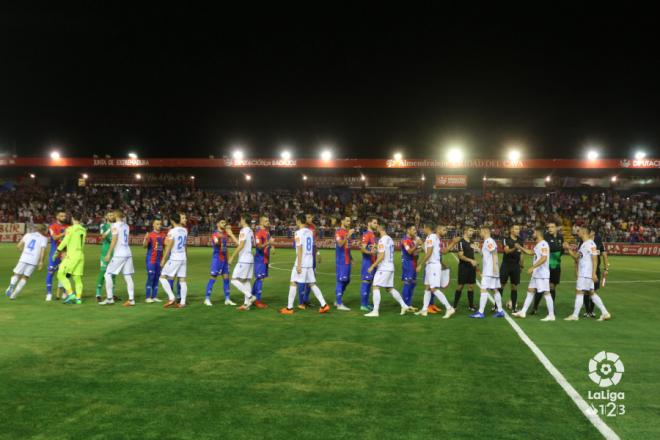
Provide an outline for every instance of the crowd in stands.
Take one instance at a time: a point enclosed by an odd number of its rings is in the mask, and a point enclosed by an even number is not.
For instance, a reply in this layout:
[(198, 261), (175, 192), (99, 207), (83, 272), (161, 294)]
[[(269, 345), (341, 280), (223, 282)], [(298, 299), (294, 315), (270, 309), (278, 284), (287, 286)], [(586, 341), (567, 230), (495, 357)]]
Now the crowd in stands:
[(452, 235), (466, 226), (491, 225), (495, 237), (502, 237), (511, 223), (522, 224), (523, 238), (530, 237), (533, 226), (551, 221), (577, 228), (581, 225), (596, 226), (605, 242), (660, 242), (660, 194), (583, 191), (563, 191), (549, 192), (496, 190), (483, 193), (479, 191), (384, 191), (357, 189), (338, 189), (250, 191), (218, 191), (195, 189), (191, 187), (122, 187), (94, 186), (70, 188), (50, 188), (34, 185), (27, 185), (0, 192), (0, 223), (18, 222), (37, 223), (49, 222), (57, 210), (78, 210), (86, 216), (89, 230), (97, 228), (105, 212), (112, 208), (122, 208), (127, 214), (129, 225), (137, 232), (145, 231), (155, 215), (166, 218), (169, 213), (180, 211), (188, 214), (188, 225), (192, 235), (207, 233), (212, 230), (218, 218), (227, 218), (234, 223), (240, 212), (253, 213), (255, 220), (258, 214), (266, 214), (270, 217), (273, 235), (291, 235), (293, 231), (293, 216), (301, 211), (315, 213), (317, 227), (321, 237), (334, 234), (336, 218), (349, 214), (361, 226), (369, 215), (384, 219), (393, 237), (401, 237), (406, 223), (419, 224), (425, 220), (447, 225)]

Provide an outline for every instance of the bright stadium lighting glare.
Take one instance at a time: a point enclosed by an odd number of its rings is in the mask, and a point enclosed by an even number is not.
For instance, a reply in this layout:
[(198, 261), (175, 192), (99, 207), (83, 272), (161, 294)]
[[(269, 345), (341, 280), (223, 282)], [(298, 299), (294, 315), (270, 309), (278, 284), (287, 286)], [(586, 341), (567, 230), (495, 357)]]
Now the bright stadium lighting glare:
[(509, 160), (513, 161), (517, 161), (521, 158), (521, 154), (519, 150), (515, 149), (511, 149), (513, 150), (509, 150), (508, 155)]
[(250, 174), (246, 174), (245, 177), (246, 181), (251, 181), (252, 177)]
[(332, 159), (332, 152), (328, 149), (324, 149), (321, 153), (321, 159), (325, 161), (328, 161)]
[(307, 175), (303, 175), (302, 177), (303, 181), (305, 181), (309, 178), (308, 177)]
[(191, 180), (195, 180), (195, 176), (193, 175), (191, 175), (190, 178)]
[(365, 181), (366, 180), (366, 176), (363, 174), (361, 174), (360, 177), (361, 181)]
[(29, 176), (31, 179), (35, 179), (36, 177), (36, 175), (32, 173), (30, 173)]
[(458, 163), (462, 161), (463, 159), (463, 152), (461, 148), (459, 147), (453, 147), (448, 150), (447, 155), (449, 162), (454, 163)]
[(426, 179), (424, 174), (422, 174), (421, 177), (421, 181), (425, 181)]
[(617, 176), (615, 175), (611, 177), (611, 182), (616, 182), (617, 180)]
[(592, 161), (598, 159), (599, 155), (599, 153), (595, 150), (589, 150), (587, 153), (587, 159)]
[(88, 179), (89, 176), (87, 175), (89, 174), (83, 173), (82, 176), (83, 179)]
[(638, 150), (640, 151), (635, 152), (634, 158), (637, 160), (641, 160), (645, 158), (646, 157), (646, 153), (644, 151)]
[(483, 176), (482, 180), (485, 181), (487, 180), (487, 177), (485, 176)]
[(237, 160), (241, 160), (244, 158), (244, 154), (242, 150), (241, 149), (237, 149), (233, 151), (232, 155), (233, 159)]
[(50, 158), (53, 160), (59, 160), (61, 157), (61, 155), (59, 151), (55, 150), (50, 153)]
[(395, 161), (401, 161), (403, 156), (401, 152), (397, 152), (395, 153), (394, 153), (393, 157)]
[(135, 175), (136, 180), (140, 180), (142, 179), (142, 175), (138, 173), (136, 174)]
[(291, 152), (289, 150), (285, 150), (281, 152), (281, 158), (285, 160), (289, 160), (291, 157)]
[(549, 175), (545, 177), (545, 181), (548, 182), (552, 181), (551, 180), (551, 176)]
[(129, 152), (128, 155), (129, 158), (132, 159), (137, 159), (138, 157), (137, 153), (133, 152)]

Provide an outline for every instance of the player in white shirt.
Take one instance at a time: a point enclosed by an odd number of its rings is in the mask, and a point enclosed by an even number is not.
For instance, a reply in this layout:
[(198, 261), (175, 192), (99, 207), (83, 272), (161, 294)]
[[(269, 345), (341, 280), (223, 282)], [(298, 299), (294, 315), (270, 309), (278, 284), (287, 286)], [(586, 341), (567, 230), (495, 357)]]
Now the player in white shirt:
[[(160, 279), (160, 284), (165, 291), (168, 297), (168, 301), (164, 304), (164, 308), (182, 308), (186, 307), (187, 292), (187, 241), (188, 233), (185, 227), (187, 220), (186, 215), (182, 213), (175, 213), (170, 218), (172, 226), (166, 237), (161, 262), (162, 269)], [(180, 300), (177, 304), (171, 284), (175, 279), (178, 280)]]
[(380, 236), (377, 247), (378, 251), (376, 261), (368, 268), (368, 272), (371, 273), (376, 270), (373, 281), (372, 294), (373, 310), (365, 315), (367, 317), (379, 317), (379, 308), (381, 297), (380, 288), (384, 288), (390, 293), (401, 308), (401, 316), (413, 309), (406, 304), (398, 291), (393, 287), (394, 273), (394, 243), (391, 237), (388, 236), (384, 224), (379, 222), (377, 226), (377, 230)]
[(494, 316), (499, 318), (504, 317), (504, 312), (502, 308), (501, 294), (498, 289), (501, 287), (499, 275), (498, 250), (497, 245), (491, 236), (490, 226), (483, 225), (480, 229), (480, 235), (483, 240), (481, 252), (482, 254), (482, 275), (480, 289), (481, 290), (479, 311), (469, 316), (472, 318), (483, 319), (489, 292), (493, 294), (497, 310)]
[(532, 304), (537, 292), (544, 295), (547, 305), (548, 315), (540, 321), (555, 321), (554, 308), (554, 303), (550, 291), (550, 269), (549, 262), (550, 250), (549, 245), (544, 238), (544, 227), (536, 227), (534, 230), (534, 236), (536, 244), (533, 250), (525, 248), (516, 243), (515, 247), (520, 251), (528, 255), (534, 255), (533, 265), (527, 270), (531, 277), (528, 287), (527, 294), (522, 310), (512, 313), (513, 316), (525, 319), (527, 311)]
[(447, 269), (443, 271), (442, 262), (442, 254), (446, 254), (454, 245), (460, 241), (460, 237), (455, 237), (453, 241), (447, 246), (443, 248), (441, 244), (440, 237), (446, 235), (446, 227), (438, 225), (435, 229), (432, 224), (426, 223), (423, 228), (426, 235), (424, 246), (425, 254), (417, 269), (419, 272), (423, 267), (425, 271), (424, 281), (425, 289), (422, 309), (416, 314), (420, 316), (427, 316), (429, 312), (429, 307), (432, 296), (436, 296), (446, 310), (443, 319), (448, 319), (455, 313), (455, 309), (451, 305), (444, 294), (440, 289), (448, 284), (449, 273)]
[(40, 224), (35, 226), (34, 231), (24, 235), (17, 245), (17, 248), (22, 251), (21, 255), (17, 264), (13, 270), (13, 275), (10, 281), (10, 284), (5, 293), (10, 299), (14, 300), (24, 287), (35, 268), (42, 269), (48, 241), (46, 236), (47, 230), (45, 225)]
[(237, 247), (229, 259), (229, 265), (232, 265), (234, 260), (238, 257), (238, 261), (233, 270), (231, 284), (244, 294), (244, 303), (237, 309), (242, 310), (249, 310), (251, 305), (258, 299), (252, 293), (251, 281), (254, 273), (254, 257), (251, 250), (254, 246), (254, 234), (249, 224), (249, 216), (246, 214), (242, 214), (239, 220), (240, 230)]
[(311, 291), (319, 302), (320, 306), (319, 313), (327, 313), (330, 309), (316, 283), (314, 268), (314, 258), (315, 254), (314, 233), (307, 227), (305, 215), (300, 214), (296, 216), (296, 224), (298, 228), (295, 235), (296, 259), (291, 273), (287, 307), (279, 310), (281, 314), (290, 315), (294, 313), (294, 302), (299, 288), (310, 287)]
[(582, 307), (585, 293), (589, 295), (593, 303), (598, 307), (601, 312), (601, 317), (597, 320), (602, 321), (611, 319), (611, 316), (605, 307), (603, 302), (599, 295), (595, 293), (594, 284), (598, 280), (597, 269), (598, 250), (595, 242), (591, 239), (589, 227), (581, 227), (579, 231), (579, 236), (583, 242), (578, 251), (573, 250), (567, 243), (564, 243), (564, 247), (576, 261), (578, 266), (575, 307), (573, 314), (569, 315), (565, 320), (570, 321), (575, 321), (579, 320), (579, 313)]
[(105, 275), (106, 300), (98, 303), (100, 305), (107, 305), (114, 304), (114, 275), (123, 274), (128, 293), (128, 299), (124, 304), (124, 306), (130, 307), (135, 305), (134, 296), (134, 283), (132, 277), (134, 270), (132, 255), (130, 247), (130, 230), (128, 225), (125, 220), (125, 216), (122, 210), (114, 210), (115, 223), (111, 225), (112, 240), (106, 256), (104, 260), (108, 264)]

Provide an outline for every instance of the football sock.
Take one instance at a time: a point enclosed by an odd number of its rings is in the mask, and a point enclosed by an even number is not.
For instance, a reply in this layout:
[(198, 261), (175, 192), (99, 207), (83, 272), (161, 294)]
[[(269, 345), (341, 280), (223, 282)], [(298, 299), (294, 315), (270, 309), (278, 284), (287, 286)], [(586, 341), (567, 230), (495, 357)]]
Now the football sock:
[(255, 297), (259, 300), (261, 299), (262, 290), (263, 286), (263, 279), (257, 278), (254, 282), (252, 289), (252, 292)]
[(246, 296), (244, 297), (248, 298), (252, 295), (249, 289), (246, 289), (246, 287), (244, 283), (236, 279), (232, 279), (230, 283)]
[[(152, 295), (153, 278), (154, 274), (152, 273), (148, 273), (147, 280), (145, 287), (145, 298), (150, 299)], [(99, 292), (98, 294), (97, 292), (97, 296), (100, 296)], [(97, 291), (98, 293), (98, 288)]]
[(325, 307), (326, 303), (321, 291), (316, 285), (314, 285), (310, 287), (310, 289), (316, 298), (319, 302), (321, 306), (321, 307)]
[(427, 311), (430, 304), (430, 302), (432, 295), (430, 290), (426, 289), (425, 289), (424, 293), (422, 310), (425, 311)]
[(52, 293), (52, 282), (54, 274), (54, 272), (50, 270), (49, 270), (46, 277), (46, 285), (47, 293), (50, 294)]
[(534, 299), (535, 295), (534, 293), (528, 291), (523, 305), (522, 310), (521, 308), (522, 313), (526, 313), (532, 303)]
[(494, 298), (498, 313), (502, 311), (502, 300), (501, 295), (499, 291), (496, 291), (494, 295)]
[(105, 282), (106, 292), (107, 299), (112, 299), (113, 297), (113, 280), (112, 276), (108, 273), (106, 273), (104, 277), (105, 278)]
[(553, 303), (556, 297), (556, 290), (557, 289), (553, 288), (551, 290), (550, 288), (550, 293), (553, 301)]
[(554, 316), (554, 302), (552, 297), (550, 293), (546, 292), (544, 296), (546, 301), (546, 305), (548, 310), (548, 316)]
[(591, 297), (590, 295), (586, 295), (584, 298), (584, 302), (583, 300), (585, 311), (586, 313), (590, 313), (591, 310), (593, 306)]
[(410, 283), (409, 286), (410, 286), (408, 295), (409, 299), (408, 305), (411, 306), (413, 302), (414, 292), (414, 291), (416, 287), (416, 283)]
[(469, 305), (470, 308), (474, 308), (474, 291), (469, 289), (467, 293)]
[(462, 290), (458, 290), (458, 289), (455, 291), (454, 298), (453, 308), (457, 308), (459, 304), (462, 294)]
[(186, 304), (187, 294), (187, 282), (183, 281), (185, 282), (180, 282), (179, 285), (180, 290), (179, 291), (181, 299), (180, 304), (184, 305)]
[(214, 278), (209, 278), (206, 289), (206, 296), (205, 294), (206, 299), (210, 299), (211, 297), (213, 288), (216, 281), (216, 279)]
[(68, 279), (64, 273), (60, 271), (59, 273), (58, 271), (58, 282), (62, 283), (63, 287), (64, 287), (67, 294), (71, 294), (73, 291), (70, 280)]
[(576, 294), (576, 298), (575, 303), (573, 315), (577, 317), (578, 317), (583, 304), (583, 293), (578, 293), (580, 294)]
[(293, 285), (289, 287), (289, 292), (287, 306), (288, 309), (293, 309), (293, 307), (295, 300), (298, 287)]
[(344, 284), (342, 281), (336, 281), (336, 289), (335, 293), (336, 297), (336, 301), (335, 299), (337, 305), (341, 305), (342, 303)]
[(305, 285), (301, 283), (298, 283), (298, 288), (297, 288), (299, 304), (305, 304)]
[(131, 275), (124, 275), (124, 279), (127, 287), (128, 297), (129, 301), (134, 301), (134, 283)]
[(306, 284), (304, 290), (304, 303), (307, 304), (309, 303), (311, 290), (309, 284)]
[(542, 293), (537, 291), (535, 295), (534, 301), (533, 310), (537, 310), (538, 308), (543, 295)]
[(446, 297), (443, 292), (442, 292), (438, 289), (436, 289), (433, 293), (439, 300), (442, 305), (447, 309), (453, 308), (452, 307)]
[[(165, 291), (168, 297), (169, 301), (173, 301), (175, 298), (172, 288), (172, 284), (169, 282), (172, 281), (162, 277), (160, 279), (160, 283), (163, 288)], [(112, 295), (110, 294), (109, 298), (112, 298)]]
[(223, 286), (225, 299), (229, 299), (230, 297), (230, 282), (229, 278), (223, 278)]
[(368, 307), (369, 303), (369, 289), (371, 285), (369, 282), (362, 281), (361, 286), (360, 292), (361, 298), (361, 306), (366, 307)]
[(27, 280), (23, 278), (21, 279), (16, 284), (15, 290), (14, 288), (13, 292), (13, 295), (17, 296), (26, 284)]
[(512, 288), (511, 291), (511, 297), (512, 309), (516, 309), (518, 293), (517, 290)]
[(379, 288), (375, 287), (374, 286), (372, 295), (373, 299), (373, 311), (377, 313), (378, 314), (381, 297)]
[(599, 295), (594, 293), (591, 297), (592, 302), (594, 303), (596, 307), (600, 310), (602, 314), (608, 314), (608, 312), (604, 305), (603, 301), (602, 300)]
[(391, 287), (390, 292), (390, 293), (397, 303), (403, 308), (407, 308), (407, 306), (403, 299), (401, 295), (396, 289), (392, 288)]
[(482, 291), (480, 295), (479, 312), (483, 314), (485, 310), (486, 305), (488, 300), (488, 293)]
[(20, 278), (18, 275), (13, 275), (10, 281), (10, 288), (14, 288), (18, 282)]

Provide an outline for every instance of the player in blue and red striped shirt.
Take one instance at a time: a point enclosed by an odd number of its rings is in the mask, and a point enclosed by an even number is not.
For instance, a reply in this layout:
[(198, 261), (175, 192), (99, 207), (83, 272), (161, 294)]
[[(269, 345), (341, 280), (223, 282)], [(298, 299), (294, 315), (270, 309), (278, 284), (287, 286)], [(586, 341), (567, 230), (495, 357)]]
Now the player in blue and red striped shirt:
[(166, 232), (162, 230), (162, 221), (159, 219), (154, 219), (152, 223), (152, 231), (145, 235), (143, 242), (143, 247), (147, 248), (146, 255), (146, 267), (147, 271), (146, 294), (146, 303), (161, 302), (157, 297), (159, 281), (161, 270), (160, 264), (166, 236)]
[(267, 306), (261, 299), (263, 284), (263, 279), (268, 278), (268, 266), (271, 253), (274, 249), (273, 245), (273, 241), (270, 235), (269, 230), (270, 225), (269, 218), (262, 215), (259, 219), (259, 226), (256, 228), (255, 239), (254, 271), (255, 279), (252, 289), (252, 294), (256, 297), (255, 306), (258, 308), (266, 308)]
[(373, 280), (374, 273), (368, 270), (376, 261), (378, 251), (377, 249), (375, 232), (378, 226), (378, 219), (374, 217), (368, 219), (367, 226), (367, 230), (362, 234), (361, 247), (362, 256), (361, 277), (361, 288), (360, 292), (361, 298), (361, 311), (370, 312), (372, 309), (369, 303), (369, 296)]
[(410, 223), (406, 226), (406, 234), (401, 241), (402, 271), (403, 290), (402, 295), (404, 301), (408, 306), (412, 306), (412, 301), (414, 290), (416, 286), (417, 276), (417, 265), (418, 255), (422, 248), (422, 243), (417, 234), (416, 226)]
[[(51, 247), (48, 262), (48, 272), (46, 278), (46, 291), (47, 289), (46, 301), (50, 301), (52, 297), (52, 284), (54, 275), (57, 271), (61, 262), (60, 253), (56, 250), (64, 236), (67, 226), (65, 223), (68, 215), (63, 211), (58, 211), (56, 214), (56, 221), (51, 224), (48, 228), (48, 233), (50, 240)], [(59, 299), (62, 287), (58, 284), (58, 297)]]
[(335, 236), (336, 248), (336, 300), (335, 305), (337, 310), (350, 311), (350, 309), (343, 304), (343, 295), (350, 281), (352, 256), (350, 249), (350, 238), (355, 230), (350, 229), (351, 223), (351, 217), (345, 216), (341, 221), (341, 226), (336, 232)]
[(211, 299), (212, 291), (218, 275), (222, 275), (223, 281), (224, 298), (225, 298), (224, 304), (233, 306), (237, 304), (231, 301), (230, 296), (229, 264), (227, 250), (228, 238), (232, 239), (236, 244), (237, 241), (230, 227), (225, 219), (218, 221), (216, 228), (212, 235), (212, 260), (210, 268), (210, 277), (207, 284), (206, 293), (204, 304), (208, 306), (212, 306)]

